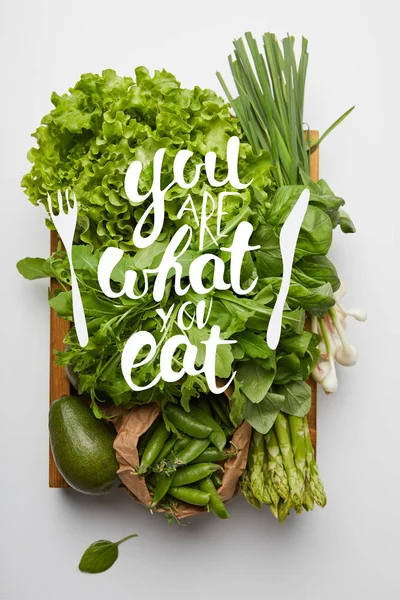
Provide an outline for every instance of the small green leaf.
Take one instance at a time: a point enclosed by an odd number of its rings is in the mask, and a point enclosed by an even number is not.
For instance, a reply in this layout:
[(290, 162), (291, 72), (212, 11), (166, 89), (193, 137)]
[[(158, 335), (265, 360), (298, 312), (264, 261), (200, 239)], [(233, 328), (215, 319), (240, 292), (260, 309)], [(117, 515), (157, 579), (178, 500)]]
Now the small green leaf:
[(301, 417), (307, 415), (311, 407), (311, 388), (305, 381), (293, 381), (281, 386), (278, 389), (281, 394), (285, 396), (285, 401), (281, 408), (282, 411), (290, 415)]
[(52, 271), (46, 259), (40, 258), (32, 258), (28, 257), (21, 260), (17, 263), (17, 269), (21, 275), (25, 278), (29, 280), (33, 280), (41, 278), (52, 277)]
[(286, 398), (282, 395), (273, 393), (267, 393), (264, 399), (260, 403), (255, 404), (248, 400), (244, 413), (244, 416), (246, 420), (255, 430), (264, 435), (268, 433), (275, 421), (277, 415)]
[(342, 232), (347, 233), (354, 233), (356, 230), (355, 226), (351, 219), (347, 213), (347, 212), (342, 209), (340, 209), (339, 214), (339, 222)]
[(259, 335), (253, 332), (249, 331), (243, 331), (245, 332), (240, 332), (236, 335), (236, 339), (244, 349), (246, 355), (252, 358), (266, 358), (270, 357), (274, 355), (274, 351), (270, 349), (268, 345), (265, 340), (265, 336)]
[(106, 571), (114, 564), (118, 557), (118, 546), (123, 542), (129, 539), (137, 536), (137, 534), (133, 534), (126, 537), (115, 543), (107, 540), (99, 540), (90, 545), (84, 553), (79, 564), (79, 570), (88, 573), (100, 573)]
[(75, 269), (78, 269), (86, 271), (95, 276), (97, 276), (97, 270), (99, 262), (99, 253), (97, 252), (93, 253), (89, 247), (84, 245), (74, 245), (72, 248), (72, 258)]
[(59, 293), (49, 300), (49, 305), (56, 311), (57, 315), (63, 318), (72, 320), (73, 311), (72, 308), (72, 294), (70, 290), (65, 292), (61, 292)]
[(274, 370), (267, 370), (254, 361), (244, 361), (239, 363), (237, 374), (237, 380), (240, 385), (242, 390), (249, 400), (254, 403), (259, 403), (264, 398), (272, 384), (275, 374)]

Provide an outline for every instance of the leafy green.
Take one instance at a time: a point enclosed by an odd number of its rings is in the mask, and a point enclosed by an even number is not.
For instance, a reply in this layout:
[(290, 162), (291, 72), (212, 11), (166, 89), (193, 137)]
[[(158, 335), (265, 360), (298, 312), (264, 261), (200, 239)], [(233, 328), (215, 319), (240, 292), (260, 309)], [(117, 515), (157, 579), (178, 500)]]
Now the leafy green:
[(302, 417), (307, 415), (311, 407), (311, 389), (309, 385), (303, 381), (292, 381), (277, 388), (280, 394), (281, 394), (286, 398), (282, 405), (281, 410), (286, 413), (295, 416)]
[(339, 222), (341, 230), (345, 233), (353, 233), (357, 230), (356, 229), (353, 222), (349, 216), (345, 211), (341, 209), (339, 212)]
[(28, 258), (21, 260), (17, 263), (17, 268), (20, 274), (25, 278), (29, 280), (32, 280), (45, 277), (49, 277), (53, 274), (46, 259), (40, 258)]
[(274, 393), (267, 393), (261, 402), (253, 403), (248, 399), (244, 412), (245, 419), (249, 422), (252, 427), (262, 434), (266, 434), (270, 430), (274, 423), (277, 415), (281, 408), (285, 400), (285, 396)]
[[(30, 173), (23, 177), (22, 184), (31, 202), (36, 205), (41, 202), (47, 207), (47, 194), (55, 200), (57, 190), (73, 189), (79, 203), (79, 215), (75, 243), (84, 243), (98, 250), (113, 245), (134, 254), (132, 238), (133, 228), (151, 201), (151, 197), (139, 206), (130, 204), (124, 189), (124, 178), (128, 167), (135, 159), (143, 163), (139, 193), (144, 194), (150, 190), (153, 181), (152, 162), (155, 152), (162, 147), (166, 149), (163, 165), (163, 186), (173, 180), (173, 161), (178, 150), (184, 148), (194, 153), (187, 167), (187, 176), (193, 175), (195, 165), (201, 162), (208, 151), (217, 152), (216, 179), (223, 180), (226, 176), (226, 144), (231, 135), (243, 137), (238, 121), (231, 118), (227, 104), (212, 91), (196, 87), (192, 90), (183, 89), (172, 74), (157, 70), (152, 78), (145, 67), (135, 69), (136, 81), (129, 77), (121, 77), (111, 70), (103, 71), (102, 75), (84, 74), (67, 95), (52, 94), (53, 110), (42, 119), (42, 124), (33, 135), (38, 145), (30, 150), (28, 157), (33, 164)], [(226, 208), (225, 231), (232, 231), (237, 218), (242, 221), (249, 213), (248, 207), (256, 193), (258, 203), (267, 198), (271, 182), (269, 156), (266, 152), (256, 156), (248, 143), (242, 139), (239, 176), (245, 181), (253, 180), (253, 184), (240, 195), (231, 196)], [(193, 225), (190, 213), (186, 213), (177, 225), (177, 214), (187, 194), (187, 190), (174, 186), (167, 191), (165, 198), (166, 221), (160, 243), (167, 239), (168, 232), (187, 222)], [(204, 191), (213, 192), (203, 169), (199, 181), (190, 191), (195, 206), (199, 213)], [(148, 268), (147, 253), (154, 253), (152, 248), (140, 253), (144, 265)], [(229, 184), (217, 191), (236, 191)], [(214, 216), (209, 222), (210, 228), (215, 222)], [(163, 252), (159, 244), (156, 250)]]
[(241, 387), (241, 389), (250, 401), (257, 404), (265, 397), (271, 386), (274, 379), (275, 373), (273, 369), (266, 370), (257, 362), (251, 360), (240, 362), (238, 369), (236, 378)]
[[(34, 135), (38, 145), (29, 152), (32, 169), (21, 181), (31, 202), (47, 204), (47, 193), (55, 200), (56, 190), (74, 189), (79, 205), (78, 224), (72, 254), (89, 332), (89, 344), (81, 349), (73, 325), (66, 339), (66, 350), (55, 357), (60, 365), (68, 366), (78, 378), (79, 392), (90, 396), (96, 416), (103, 416), (98, 403), (110, 398), (116, 405), (130, 406), (151, 401), (179, 400), (188, 411), (191, 399), (208, 390), (204, 375), (184, 376), (176, 383), (160, 381), (156, 386), (133, 394), (121, 371), (121, 352), (134, 331), (151, 331), (157, 344), (154, 358), (131, 375), (138, 386), (150, 385), (159, 372), (160, 351), (170, 336), (184, 333), (197, 348), (196, 368), (204, 364), (204, 343), (213, 325), (219, 325), (222, 339), (236, 342), (217, 347), (216, 375), (225, 379), (237, 371), (231, 403), (231, 421), (237, 426), (245, 416), (254, 427), (264, 431), (284, 402), (288, 409), (300, 411), (307, 405), (302, 384), (318, 361), (320, 336), (304, 331), (306, 311), (322, 317), (334, 303), (333, 292), (341, 284), (335, 268), (326, 256), (332, 242), (332, 230), (338, 223), (347, 230), (352, 226), (342, 209), (344, 201), (336, 196), (322, 179), (315, 184), (307, 174), (308, 156), (305, 144), (291, 138), (292, 164), (283, 148), (278, 152), (287, 184), (276, 188), (276, 147), (249, 145), (252, 139), (242, 121), (231, 117), (228, 106), (211, 90), (183, 89), (172, 74), (157, 70), (153, 77), (141, 66), (132, 77), (120, 77), (113, 71), (83, 75), (68, 94), (51, 96), (54, 107)], [(162, 172), (162, 184), (165, 188), (173, 179), (173, 160), (180, 148), (194, 152), (186, 168), (187, 180), (193, 177), (195, 167), (211, 149), (217, 156), (215, 179), (227, 179), (226, 143), (233, 134), (240, 138), (239, 177), (252, 184), (224, 204), (222, 227), (224, 246), (229, 247), (239, 222), (249, 221), (255, 229), (250, 243), (261, 247), (244, 258), (240, 279), (244, 287), (258, 279), (253, 291), (244, 297), (229, 291), (213, 290), (207, 297), (210, 315), (206, 326), (182, 331), (177, 322), (178, 311), (186, 300), (197, 304), (203, 297), (191, 291), (180, 297), (175, 292), (170, 273), (162, 303), (155, 303), (151, 294), (154, 274), (149, 277), (149, 292), (136, 301), (124, 296), (111, 300), (98, 288), (97, 271), (102, 252), (108, 247), (118, 247), (126, 252), (111, 274), (113, 290), (121, 291), (127, 269), (139, 273), (144, 269), (156, 269), (177, 228), (187, 223), (194, 229), (193, 245), (179, 259), (183, 269), (183, 285), (187, 285), (189, 264), (198, 254), (199, 230), (190, 212), (177, 216), (188, 191), (174, 185), (165, 193), (165, 226), (155, 243), (144, 249), (133, 247), (132, 231), (153, 198), (149, 197), (140, 206), (129, 203), (123, 185), (128, 166), (136, 159), (143, 163), (138, 192), (145, 195), (153, 183), (152, 161), (158, 148), (166, 148)], [(299, 234), (290, 287), (283, 315), (281, 340), (275, 352), (268, 347), (265, 337), (274, 304), (282, 282), (282, 265), (279, 236), (286, 218), (306, 186), (311, 192), (309, 206)], [(65, 252), (59, 248), (49, 259), (25, 259), (17, 264), (19, 272), (27, 278), (54, 277), (60, 285), (48, 302), (60, 317), (73, 322), (70, 266)], [(200, 178), (190, 192), (197, 214), (201, 213), (203, 195), (234, 191), (229, 183), (217, 189), (211, 187), (202, 168)], [(303, 127), (293, 112), (294, 95), (286, 97), (292, 109), (281, 120), (270, 141), (281, 139), (281, 127)], [(203, 252), (212, 252), (224, 260), (227, 282), (230, 276), (229, 255), (207, 237)], [(179, 347), (174, 355), (174, 370), (183, 367), (184, 347)], [(167, 310), (175, 305), (165, 329), (156, 309)], [(212, 285), (213, 268), (204, 270), (204, 285)], [(277, 101), (283, 110), (286, 100), (277, 89)], [(212, 230), (216, 223), (214, 215), (207, 223)], [(289, 401), (290, 389), (300, 396)], [(189, 320), (194, 311), (185, 309)], [(270, 51), (271, 39), (264, 39)], [(150, 218), (144, 229), (151, 230)], [(137, 360), (147, 357), (143, 350)]]
[(120, 544), (132, 538), (137, 537), (137, 534), (132, 534), (115, 543), (105, 540), (100, 540), (90, 545), (83, 554), (79, 564), (79, 570), (83, 572), (92, 574), (104, 572), (110, 568), (115, 562), (119, 556), (118, 548)]

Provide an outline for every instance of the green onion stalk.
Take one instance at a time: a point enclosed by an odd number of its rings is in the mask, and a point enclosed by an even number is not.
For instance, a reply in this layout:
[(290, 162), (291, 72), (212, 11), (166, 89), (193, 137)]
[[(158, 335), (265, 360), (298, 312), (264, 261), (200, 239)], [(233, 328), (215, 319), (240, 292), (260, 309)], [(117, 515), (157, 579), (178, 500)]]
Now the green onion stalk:
[(310, 155), (334, 128), (339, 125), (353, 110), (354, 105), (338, 119), (317, 139), (311, 140), (308, 126), (305, 128), (303, 113), (304, 109), (305, 86), (308, 62), (308, 42), (303, 36), (301, 46), (300, 59), (296, 61), (294, 36), (286, 36), (280, 45), (273, 33), (264, 33), (261, 49), (252, 34), (248, 32), (244, 37), (234, 41), (234, 54), (228, 58), (236, 89), (237, 96), (233, 96), (219, 71), (217, 76), (242, 126), (246, 136), (253, 149), (257, 153), (264, 149), (269, 151), (274, 166), (273, 170), (276, 186), (303, 184), (303, 174), (310, 175)]

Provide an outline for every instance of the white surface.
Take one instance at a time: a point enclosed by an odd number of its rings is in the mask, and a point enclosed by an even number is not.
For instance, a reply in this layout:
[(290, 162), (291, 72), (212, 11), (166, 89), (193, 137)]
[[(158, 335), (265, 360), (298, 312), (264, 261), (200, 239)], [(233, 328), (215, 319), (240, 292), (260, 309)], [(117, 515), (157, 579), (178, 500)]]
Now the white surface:
[[(62, 600), (70, 598), (210, 599), (267, 598), (274, 600), (357, 600), (398, 598), (399, 456), (398, 342), (400, 330), (397, 305), (399, 233), (398, 151), (399, 143), (396, 3), (389, 1), (287, 1), (205, 2), (70, 2), (1, 0), (1, 173), (2, 213), (1, 264), (3, 280), (1, 300), (2, 330), (1, 501), (1, 599), (6, 600)], [(25, 156), (32, 142), (29, 136), (50, 108), (50, 92), (65, 92), (83, 72), (111, 67), (126, 75), (137, 65), (169, 69), (185, 84), (219, 88), (214, 73), (217, 68), (225, 72), (232, 39), (248, 29), (258, 34), (268, 29), (283, 37), (287, 31), (310, 38), (310, 57), (306, 115), (312, 128), (324, 129), (353, 102), (358, 109), (322, 146), (321, 173), (337, 193), (344, 196), (359, 232), (354, 236), (336, 235), (332, 256), (351, 287), (345, 304), (368, 307), (368, 324), (351, 323), (350, 337), (360, 350), (359, 364), (350, 370), (340, 369), (340, 390), (333, 398), (320, 395), (318, 460), (329, 500), (327, 508), (291, 518), (281, 527), (265, 509), (259, 513), (237, 498), (231, 507), (232, 520), (220, 523), (216, 518), (195, 519), (187, 528), (168, 527), (163, 518), (152, 517), (121, 493), (99, 499), (47, 488), (48, 311), (46, 282), (27, 283), (16, 273), (15, 262), (24, 256), (48, 256), (48, 235), (41, 210), (30, 205), (19, 186), (21, 176), (29, 169)], [(141, 536), (122, 547), (119, 561), (109, 572), (94, 577), (78, 573), (77, 563), (85, 547), (98, 538), (115, 540), (134, 531)]]

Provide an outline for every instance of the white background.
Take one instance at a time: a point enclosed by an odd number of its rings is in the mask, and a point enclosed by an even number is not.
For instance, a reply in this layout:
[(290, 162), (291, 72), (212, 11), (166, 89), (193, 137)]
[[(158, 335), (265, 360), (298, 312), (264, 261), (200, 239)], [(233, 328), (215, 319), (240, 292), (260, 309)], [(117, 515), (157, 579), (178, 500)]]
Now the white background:
[[(398, 24), (394, 1), (295, 1), (170, 2), (1, 0), (0, 48), (1, 208), (1, 445), (1, 599), (6, 600), (62, 600), (72, 598), (210, 599), (267, 598), (274, 600), (357, 600), (398, 598), (400, 581), (398, 561), (399, 509), (399, 341), (398, 278), (399, 223)], [(326, 509), (290, 518), (281, 527), (266, 509), (259, 513), (239, 498), (230, 507), (232, 518), (224, 523), (211, 516), (195, 519), (185, 527), (169, 527), (162, 517), (152, 516), (119, 491), (107, 497), (93, 498), (47, 487), (48, 456), (47, 431), (49, 317), (46, 281), (26, 282), (16, 273), (15, 262), (25, 256), (48, 256), (48, 237), (41, 209), (32, 206), (18, 185), (29, 166), (25, 155), (33, 143), (30, 135), (50, 108), (50, 92), (64, 93), (84, 73), (110, 68), (129, 76), (137, 65), (171, 70), (186, 87), (197, 85), (219, 90), (215, 70), (226, 72), (232, 39), (249, 30), (258, 35), (265, 31), (309, 37), (310, 58), (305, 117), (312, 128), (323, 130), (352, 104), (358, 104), (355, 112), (322, 146), (321, 174), (342, 197), (359, 231), (352, 237), (336, 232), (332, 256), (349, 288), (346, 305), (367, 307), (370, 319), (366, 324), (350, 323), (350, 336), (361, 352), (357, 367), (340, 371), (340, 390), (332, 397), (319, 396), (318, 461), (329, 499)], [(107, 574), (92, 576), (81, 574), (76, 568), (82, 551), (97, 538), (116, 540), (133, 531), (141, 536), (121, 547), (121, 558)]]

